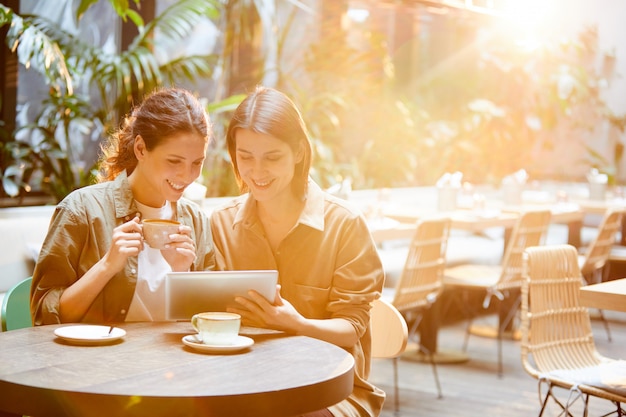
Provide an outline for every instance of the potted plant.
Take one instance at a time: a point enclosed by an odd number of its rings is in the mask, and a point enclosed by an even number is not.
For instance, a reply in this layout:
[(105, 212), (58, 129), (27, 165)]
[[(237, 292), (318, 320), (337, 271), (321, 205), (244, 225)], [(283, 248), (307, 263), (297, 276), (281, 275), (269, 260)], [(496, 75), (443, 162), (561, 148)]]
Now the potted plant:
[[(81, 143), (94, 136), (98, 140), (115, 127), (119, 116), (124, 114), (132, 104), (132, 99), (161, 85), (183, 79), (192, 80), (211, 75), (216, 57), (212, 55), (175, 57), (162, 62), (157, 59), (159, 44), (152, 41), (156, 32), (172, 41), (181, 41), (191, 33), (195, 24), (202, 19), (217, 17), (219, 12), (218, 2), (202, 0), (184, 0), (174, 3), (148, 23), (123, 0), (108, 0), (122, 19), (129, 19), (137, 26), (138, 32), (127, 50), (110, 52), (106, 47), (87, 43), (60, 25), (41, 16), (19, 15), (5, 5), (0, 5), (0, 27), (9, 26), (5, 41), (10, 48), (17, 53), (20, 63), (41, 74), (48, 88), (48, 95), (33, 120), (18, 127), (15, 132), (4, 132), (5, 139), (2, 143), (3, 163), (1, 175), (4, 193), (10, 197), (25, 196), (36, 186), (57, 201), (71, 191), (92, 181), (95, 161), (84, 161), (75, 151), (81, 149)], [(77, 26), (84, 15), (97, 2), (90, 0), (82, 0), (75, 17)]]

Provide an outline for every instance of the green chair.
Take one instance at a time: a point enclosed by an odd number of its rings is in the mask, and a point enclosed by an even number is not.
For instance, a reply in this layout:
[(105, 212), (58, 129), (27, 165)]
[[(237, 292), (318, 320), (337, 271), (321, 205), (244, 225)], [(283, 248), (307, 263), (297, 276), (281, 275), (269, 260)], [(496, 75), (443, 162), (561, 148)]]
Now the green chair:
[(13, 330), (32, 326), (32, 321), (30, 313), (30, 292), (32, 277), (29, 277), (15, 285), (6, 293), (2, 303), (0, 315), (2, 331)]

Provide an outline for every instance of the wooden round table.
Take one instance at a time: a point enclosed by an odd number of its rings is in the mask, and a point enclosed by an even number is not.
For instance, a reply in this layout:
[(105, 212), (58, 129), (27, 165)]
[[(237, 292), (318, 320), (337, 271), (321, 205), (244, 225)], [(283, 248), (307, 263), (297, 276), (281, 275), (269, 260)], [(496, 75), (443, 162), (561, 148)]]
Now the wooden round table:
[(111, 344), (90, 346), (72, 345), (54, 335), (54, 329), (62, 325), (35, 327), (0, 333), (0, 412), (38, 416), (152, 416), (238, 416), (291, 416), (327, 407), (346, 398), (353, 390), (353, 357), (343, 349), (316, 339), (251, 328), (242, 328), (241, 334), (252, 338), (255, 343), (245, 350), (224, 354), (202, 353), (182, 344), (182, 336), (195, 333), (189, 322), (169, 322), (165, 323), (123, 323), (118, 326), (126, 331), (126, 336)]

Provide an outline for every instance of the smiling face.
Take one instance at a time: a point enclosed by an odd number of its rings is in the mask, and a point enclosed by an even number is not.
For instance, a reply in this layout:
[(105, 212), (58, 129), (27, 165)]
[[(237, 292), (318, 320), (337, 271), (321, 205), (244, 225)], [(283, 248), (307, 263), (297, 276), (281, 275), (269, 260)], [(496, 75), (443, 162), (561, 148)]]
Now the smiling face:
[(258, 133), (245, 129), (238, 129), (235, 134), (237, 167), (242, 180), (245, 182), (255, 199), (260, 202), (266, 202), (278, 199), (290, 199), (294, 197), (291, 185), (296, 164), (302, 159), (302, 151), (295, 153), (288, 144), (272, 136)]
[(136, 200), (151, 207), (162, 207), (165, 201), (177, 201), (183, 194), (186, 187), (199, 177), (205, 157), (208, 144), (203, 137), (197, 134), (184, 132), (176, 134), (162, 141), (149, 152), (141, 136), (137, 136), (134, 147), (135, 154), (138, 161), (137, 167), (128, 178)]

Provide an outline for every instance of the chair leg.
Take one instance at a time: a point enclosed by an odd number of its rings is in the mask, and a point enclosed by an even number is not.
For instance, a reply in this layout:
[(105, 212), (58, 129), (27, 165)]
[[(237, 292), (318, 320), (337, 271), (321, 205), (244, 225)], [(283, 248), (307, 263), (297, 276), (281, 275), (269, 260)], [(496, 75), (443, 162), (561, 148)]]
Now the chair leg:
[[(504, 315), (502, 310), (504, 306), (503, 301), (499, 301), (499, 311), (498, 318), (503, 317), (503, 319), (498, 325), (497, 339), (498, 359), (498, 377), (503, 378), (503, 355), (502, 351), (503, 335), (505, 330), (513, 321), (518, 311), (521, 304), (521, 294), (516, 297), (513, 303), (509, 306), (510, 308), (506, 315)], [(512, 326), (512, 331), (514, 331), (514, 326)]]
[(463, 306), (464, 313), (467, 318), (467, 325), (465, 333), (463, 346), (462, 348), (463, 352), (466, 352), (468, 347), (470, 334), (471, 334), (471, 327), (473, 323), (473, 320), (476, 314), (469, 306), (470, 305), (469, 300), (469, 292), (464, 290), (462, 294), (462, 301), (461, 305)]
[(467, 319), (467, 324), (465, 332), (463, 345), (462, 348), (463, 352), (466, 352), (468, 347), (472, 324), (473, 324), (473, 320), (474, 319), (471, 318)]
[(598, 310), (600, 319), (602, 322), (604, 326), (607, 336), (609, 342), (612, 342), (612, 338), (610, 330), (608, 321), (605, 316), (603, 312), (603, 310)]
[(393, 370), (394, 376), (393, 374), (394, 382), (394, 414), (399, 417), (400, 410), (399, 397), (398, 374), (397, 358), (393, 358)]
[(550, 397), (550, 389), (543, 399), (543, 401), (541, 401), (541, 408), (538, 417), (542, 417), (549, 399)]
[[(591, 279), (591, 283), (599, 283), (603, 282), (605, 278), (605, 273), (607, 268), (607, 264), (603, 268), (597, 269), (592, 273)], [(602, 310), (598, 310), (599, 312), (600, 319), (604, 325), (607, 336), (609, 342), (612, 342), (612, 337), (610, 331), (608, 322), (606, 319)]]
[(438, 374), (436, 362), (434, 358), (434, 353), (429, 350), (421, 345), (420, 344), (419, 350), (427, 356), (432, 370), (437, 390), (438, 395), (438, 399), (443, 398), (442, 390)]
[(569, 412), (569, 407), (575, 403), (578, 399), (582, 399), (583, 403), (583, 417), (588, 417), (588, 411), (589, 395), (584, 393), (576, 386), (569, 389), (569, 393), (565, 407), (563, 411), (568, 417), (573, 415)]
[(467, 325), (462, 350), (466, 353), (469, 341), (470, 330), (475, 313), (469, 306), (469, 296), (467, 290), (455, 289), (449, 293), (450, 294), (448, 299), (442, 307), (441, 316), (444, 317), (448, 314), (452, 306), (454, 305), (461, 310), (464, 320), (467, 320)]
[(502, 329), (499, 329), (498, 332), (497, 339), (498, 361), (498, 365), (497, 374), (498, 378), (503, 378), (503, 369), (502, 348)]
[(564, 403), (555, 395), (554, 390), (555, 386), (553, 386), (550, 382), (540, 379), (538, 383), (538, 387), (540, 399), (541, 399), (541, 389), (542, 383), (546, 383), (548, 387), (547, 391), (545, 395), (541, 401), (541, 408), (539, 413), (539, 417), (542, 417), (547, 406), (548, 402), (550, 398), (559, 406), (562, 411), (558, 415), (559, 417), (564, 415), (567, 417), (575, 417), (569, 412), (570, 398)]

